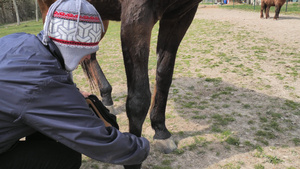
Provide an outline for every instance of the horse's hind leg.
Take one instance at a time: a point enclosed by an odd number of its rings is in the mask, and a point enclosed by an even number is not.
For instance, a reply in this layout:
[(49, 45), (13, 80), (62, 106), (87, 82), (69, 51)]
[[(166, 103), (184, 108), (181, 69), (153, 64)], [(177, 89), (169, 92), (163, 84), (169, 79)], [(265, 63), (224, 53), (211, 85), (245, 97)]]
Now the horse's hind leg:
[(81, 64), (82, 68), (89, 80), (92, 87), (93, 88), (99, 88), (101, 97), (102, 97), (102, 101), (104, 105), (109, 106), (113, 105), (113, 102), (111, 96), (112, 88), (108, 81), (107, 80), (101, 68), (96, 59), (96, 53), (92, 53), (94, 54), (91, 54), (91, 59), (89, 60), (84, 60)]
[(57, 0), (39, 0), (37, 1), (42, 15), (43, 23), (45, 22), (45, 18), (47, 14), (47, 12), (52, 3), (53, 3)]
[(266, 4), (263, 2), (261, 2), (261, 9), (260, 14), (260, 18), (263, 18), (264, 17), (263, 13), (265, 12), (266, 14)]
[[(172, 136), (166, 127), (165, 122), (165, 113), (168, 95), (169, 90), (172, 80), (173, 73), (174, 69), (175, 61), (176, 54), (181, 41), (190, 25), (192, 21), (197, 10), (198, 4), (188, 11), (182, 15), (178, 17), (166, 18), (163, 17), (160, 21), (159, 35), (158, 38), (157, 51), (158, 59), (157, 63), (156, 84), (155, 90), (153, 94), (152, 100), (151, 111), (151, 121), (152, 127), (155, 131), (154, 139), (160, 140), (157, 146), (163, 146), (159, 148), (165, 152), (165, 153), (169, 153), (177, 148), (173, 141), (169, 139)], [(162, 143), (162, 139), (166, 141), (166, 143)]]
[(266, 13), (266, 19), (270, 18), (269, 17), (269, 15), (270, 7), (272, 6), (267, 5), (265, 15)]
[(97, 82), (100, 92), (100, 96), (101, 94), (103, 104), (107, 106), (111, 106), (113, 105), (112, 96), (111, 98), (112, 88), (110, 84), (106, 78), (101, 68), (96, 59), (95, 55), (93, 55), (91, 56), (91, 60), (93, 67), (94, 70), (95, 68), (95, 76), (99, 78), (97, 78)]
[(279, 17), (279, 14), (282, 6), (280, 5), (275, 5), (275, 14), (274, 18), (276, 21)]

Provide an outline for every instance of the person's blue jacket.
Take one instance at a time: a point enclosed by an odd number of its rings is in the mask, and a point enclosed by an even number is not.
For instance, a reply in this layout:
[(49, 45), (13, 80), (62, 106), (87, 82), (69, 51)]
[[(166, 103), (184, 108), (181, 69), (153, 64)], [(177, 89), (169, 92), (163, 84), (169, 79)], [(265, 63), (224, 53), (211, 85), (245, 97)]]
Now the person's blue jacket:
[(84, 98), (73, 83), (70, 73), (63, 68), (59, 51), (52, 41), (46, 48), (41, 42), (42, 32), (37, 36), (24, 33), (16, 33), (0, 38), (0, 154), (6, 151), (20, 139), (37, 131), (87, 156), (100, 161), (109, 163), (126, 165), (139, 164), (146, 158), (149, 152), (149, 141), (142, 137), (137, 137), (129, 133), (122, 133), (115, 128), (111, 127), (105, 127), (104, 123), (98, 118), (93, 113), (89, 108)]

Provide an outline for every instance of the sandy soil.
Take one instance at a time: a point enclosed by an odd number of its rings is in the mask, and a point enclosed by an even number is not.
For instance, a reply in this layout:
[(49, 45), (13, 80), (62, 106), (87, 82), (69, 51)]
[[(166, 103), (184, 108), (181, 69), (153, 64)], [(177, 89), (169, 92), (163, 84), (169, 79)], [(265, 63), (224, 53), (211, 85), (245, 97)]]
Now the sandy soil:
[(279, 16), (280, 18), (277, 20), (271, 19), (274, 15), (270, 10), (270, 16), (271, 18), (267, 19), (260, 19), (260, 13), (253, 12), (249, 12), (237, 10), (229, 10), (217, 8), (211, 8), (208, 6), (201, 6), (197, 13), (196, 18), (201, 19), (209, 19), (227, 22), (229, 22), (235, 25), (235, 27), (244, 27), (249, 30), (255, 30), (260, 32), (262, 36), (268, 37), (273, 39), (281, 43), (292, 45), (295, 45), (299, 47), (300, 39), (300, 33), (299, 29), (300, 25), (300, 17), (298, 16), (284, 15), (284, 13), (282, 10)]
[[(260, 62), (262, 71), (255, 71), (249, 79), (247, 75), (239, 75), (229, 72), (225, 74), (221, 72), (227, 67), (231, 68), (230, 64), (222, 64), (215, 68), (207, 68), (205, 64), (200, 65), (197, 59), (185, 71), (201, 72), (206, 77), (222, 77), (222, 82), (216, 84), (194, 75), (187, 77), (179, 73), (175, 73), (169, 97), (167, 109), (167, 125), (178, 147), (176, 152), (169, 154), (164, 154), (155, 148), (152, 138), (154, 133), (150, 125), (149, 118), (146, 119), (143, 130), (143, 135), (151, 141), (152, 148), (149, 156), (143, 164), (143, 168), (180, 168), (197, 169), (208, 168), (212, 169), (221, 168), (263, 168), (267, 169), (272, 168), (280, 169), (285, 168), (300, 168), (300, 147), (293, 143), (292, 139), (299, 138), (300, 128), (299, 123), (300, 119), (298, 107), (294, 109), (286, 106), (286, 99), (300, 102), (300, 95), (299, 78), (292, 80), (288, 77), (283, 82), (270, 75), (276, 72), (282, 73), (291, 62), (287, 61), (283, 66), (275, 64), (280, 58), (277, 53), (284, 52), (280, 50), (281, 46), (290, 47), (288, 52), (300, 53), (300, 17), (281, 14), (279, 20), (267, 19), (259, 19), (259, 13), (206, 7), (200, 6), (195, 18), (199, 20), (222, 22), (231, 25), (230, 30), (234, 32), (247, 32), (260, 38), (268, 38), (273, 40), (266, 45), (279, 44), (279, 50), (269, 51), (270, 55), (275, 54), (274, 59), (268, 57)], [(240, 145), (230, 145), (226, 143), (226, 137), (225, 133), (211, 132), (212, 124), (216, 124), (214, 114), (219, 114), (225, 117), (233, 117), (233, 121), (226, 125), (226, 129), (231, 131), (231, 135), (239, 138)], [(275, 133), (275, 138), (266, 139), (269, 145), (261, 146), (264, 151), (251, 147), (258, 144), (262, 145), (257, 136), (257, 131), (268, 126), (260, 121), (264, 119), (270, 122), (276, 118), (276, 122), (271, 124), (280, 131), (269, 131)], [(117, 115), (121, 126), (121, 131), (128, 131), (123, 98), (123, 100), (115, 102), (115, 109), (121, 113)], [(82, 168), (124, 168), (119, 166), (104, 164), (85, 158)], [(181, 105), (187, 95), (190, 102), (208, 106), (206, 108), (196, 107), (187, 108)], [(240, 56), (247, 55), (242, 53), (233, 46), (218, 49), (225, 53), (232, 53)], [(113, 95), (117, 96), (126, 93), (124, 83), (118, 86), (114, 86)], [(225, 90), (230, 90), (229, 96), (220, 94), (218, 99), (212, 99), (213, 95)], [(253, 68), (255, 64), (246, 60), (242, 60), (244, 65)], [(293, 89), (292, 93), (283, 88), (288, 85)], [(256, 46), (255, 41), (246, 43), (251, 46)], [(272, 87), (263, 88), (258, 90), (259, 85)], [(204, 57), (216, 59), (214, 56), (206, 55)], [(198, 31), (195, 26), (192, 31)], [(226, 44), (231, 44), (232, 38)], [(213, 38), (206, 40), (210, 42)], [(199, 38), (206, 38), (205, 35)], [(280, 114), (280, 118), (275, 116)], [(271, 12), (270, 16), (275, 15)]]

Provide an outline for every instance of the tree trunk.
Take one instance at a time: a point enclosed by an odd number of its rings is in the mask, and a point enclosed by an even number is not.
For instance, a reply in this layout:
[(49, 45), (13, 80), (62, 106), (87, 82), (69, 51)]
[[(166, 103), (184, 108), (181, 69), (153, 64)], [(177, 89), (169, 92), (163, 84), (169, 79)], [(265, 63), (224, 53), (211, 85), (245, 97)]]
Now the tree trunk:
[(2, 12), (2, 16), (1, 17), (3, 18), (1, 18), (3, 21), (4, 24), (6, 21), (5, 9), (4, 4), (2, 1), (0, 4), (1, 4), (1, 8), (0, 6)]
[(39, 9), (37, 0), (35, 0), (36, 12), (36, 22), (40, 21), (39, 20), (39, 16), (37, 15), (39, 15), (38, 11), (39, 13)]
[(16, 0), (13, 0), (13, 5), (15, 9), (17, 21), (17, 25), (20, 25), (20, 21), (18, 9), (16, 2)]

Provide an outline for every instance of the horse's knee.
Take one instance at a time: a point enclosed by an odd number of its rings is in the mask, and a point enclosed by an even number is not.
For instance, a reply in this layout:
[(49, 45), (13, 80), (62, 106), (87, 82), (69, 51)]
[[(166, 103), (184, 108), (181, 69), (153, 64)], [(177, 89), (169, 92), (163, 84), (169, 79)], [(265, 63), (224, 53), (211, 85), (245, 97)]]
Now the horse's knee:
[(133, 113), (137, 113), (138, 114), (147, 112), (149, 108), (151, 100), (151, 94), (149, 89), (144, 89), (146, 90), (140, 89), (138, 89), (133, 92), (131, 92), (129, 91), (127, 98), (126, 108), (130, 110), (134, 109)]

